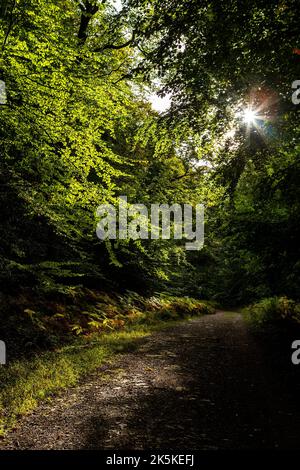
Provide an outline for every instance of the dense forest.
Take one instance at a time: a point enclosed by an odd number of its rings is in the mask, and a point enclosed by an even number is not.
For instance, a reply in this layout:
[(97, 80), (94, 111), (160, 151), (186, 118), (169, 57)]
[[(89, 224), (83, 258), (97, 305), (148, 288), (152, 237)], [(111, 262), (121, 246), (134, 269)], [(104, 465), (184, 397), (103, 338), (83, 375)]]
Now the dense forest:
[[(0, 258), (1, 338), (8, 344), (8, 356), (54, 348), (65, 341), (99, 331), (122, 327), (132, 314), (142, 315), (146, 305), (175, 300), (174, 310), (199, 308), (210, 309), (216, 305), (238, 308), (252, 304), (263, 305), (271, 314), (299, 319), (300, 275), (300, 161), (300, 99), (295, 82), (300, 76), (299, 8), (297, 0), (180, 0), (123, 0), (0, 0), (0, 80), (3, 85), (0, 108), (0, 195), (1, 199)], [(102, 204), (117, 204), (119, 196), (127, 196), (129, 204), (205, 205), (205, 241), (203, 250), (187, 251), (183, 240), (99, 240), (96, 235), (97, 207)], [(160, 113), (151, 106), (152, 96), (168, 97), (171, 105)]]

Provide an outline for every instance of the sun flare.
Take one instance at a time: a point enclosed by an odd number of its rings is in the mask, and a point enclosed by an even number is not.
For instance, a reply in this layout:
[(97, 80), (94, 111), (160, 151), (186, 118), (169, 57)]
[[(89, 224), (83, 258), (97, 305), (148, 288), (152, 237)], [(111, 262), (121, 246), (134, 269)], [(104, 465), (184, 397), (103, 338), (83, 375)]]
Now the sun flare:
[(248, 108), (244, 110), (243, 115), (243, 119), (245, 123), (249, 124), (253, 124), (257, 118), (258, 117), (256, 112), (254, 109)]

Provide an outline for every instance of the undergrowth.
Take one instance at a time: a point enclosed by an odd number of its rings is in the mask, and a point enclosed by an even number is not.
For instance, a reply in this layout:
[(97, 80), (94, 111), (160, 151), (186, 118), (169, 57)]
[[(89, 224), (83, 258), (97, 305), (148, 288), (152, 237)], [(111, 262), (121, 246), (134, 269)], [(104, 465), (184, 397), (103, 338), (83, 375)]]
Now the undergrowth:
[(246, 317), (252, 325), (258, 329), (268, 325), (278, 325), (282, 323), (300, 324), (300, 304), (286, 297), (273, 297), (269, 298), (266, 298), (257, 303), (251, 305), (244, 310)]
[[(26, 334), (26, 341), (30, 343), (24, 354), (19, 353), (6, 366), (2, 366), (0, 370), (1, 389), (0, 394), (0, 435), (5, 435), (8, 429), (13, 428), (20, 417), (33, 411), (41, 400), (49, 400), (62, 389), (73, 385), (83, 376), (97, 369), (104, 363), (112, 359), (114, 355), (134, 349), (142, 338), (150, 334), (153, 330), (162, 328), (182, 319), (200, 315), (214, 313), (214, 309), (210, 304), (195, 299), (164, 296), (156, 296), (145, 298), (133, 292), (129, 292), (122, 296), (87, 291), (82, 312), (79, 307), (80, 303), (76, 297), (72, 303), (56, 303), (53, 312), (47, 305), (47, 314), (42, 314), (42, 302), (35, 309), (27, 307), (23, 310), (25, 320), (21, 325), (20, 333), (23, 327)], [(39, 340), (40, 347), (36, 350), (35, 337)], [(51, 347), (47, 348), (49, 337)], [(45, 337), (45, 344), (41, 341)]]

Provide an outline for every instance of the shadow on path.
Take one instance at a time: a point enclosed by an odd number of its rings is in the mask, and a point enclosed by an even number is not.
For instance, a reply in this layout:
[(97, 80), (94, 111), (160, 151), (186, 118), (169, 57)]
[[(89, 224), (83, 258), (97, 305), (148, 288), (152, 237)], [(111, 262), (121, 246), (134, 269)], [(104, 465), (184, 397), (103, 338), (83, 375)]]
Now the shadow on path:
[(10, 435), (8, 448), (45, 449), (151, 449), (157, 448), (176, 449), (228, 449), (295, 448), (299, 447), (300, 431), (300, 413), (294, 398), (273, 368), (267, 365), (263, 351), (248, 331), (240, 315), (220, 312), (213, 316), (209, 316), (183, 323), (155, 334), (147, 339), (136, 352), (122, 356), (106, 371), (111, 378), (103, 378), (99, 372), (78, 387), (74, 387), (48, 405), (43, 405), (31, 416), (25, 419), (20, 429)]

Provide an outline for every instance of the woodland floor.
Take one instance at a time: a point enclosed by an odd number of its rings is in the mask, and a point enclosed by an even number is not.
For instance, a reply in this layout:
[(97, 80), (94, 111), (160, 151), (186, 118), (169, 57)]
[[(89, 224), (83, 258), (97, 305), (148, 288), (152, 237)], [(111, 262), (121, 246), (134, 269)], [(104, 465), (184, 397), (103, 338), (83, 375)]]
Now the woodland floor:
[(264, 448), (298, 448), (300, 439), (300, 409), (295, 398), (295, 390), (291, 390), (264, 345), (251, 334), (240, 314), (219, 312), (217, 314), (181, 323), (154, 334), (140, 341), (137, 351), (122, 355), (82, 381), (78, 386), (68, 389), (49, 403), (43, 404), (31, 415), (24, 418), (17, 429), (10, 433), (1, 445), (3, 449), (167, 449), (241, 449)]

